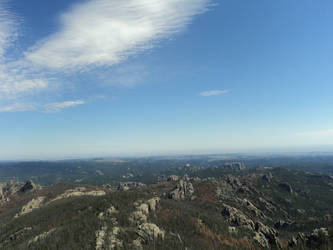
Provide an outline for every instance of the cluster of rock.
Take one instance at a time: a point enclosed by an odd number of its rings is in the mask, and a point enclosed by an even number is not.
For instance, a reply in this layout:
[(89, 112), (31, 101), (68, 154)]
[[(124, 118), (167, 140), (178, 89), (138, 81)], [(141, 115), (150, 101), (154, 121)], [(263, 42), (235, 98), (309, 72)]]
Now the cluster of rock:
[(224, 164), (223, 168), (228, 169), (242, 170), (246, 168), (244, 163), (242, 162), (228, 162)]
[[(246, 215), (240, 210), (234, 207), (232, 207), (226, 204), (223, 204), (223, 208), (221, 212), (222, 216), (225, 217), (231, 226), (229, 228), (229, 232), (234, 233), (238, 231), (237, 228), (244, 229), (249, 231), (254, 234), (253, 238), (261, 247), (265, 248), (269, 248), (273, 247), (277, 248), (281, 248), (280, 240), (279, 240), (277, 231), (273, 228), (269, 227), (265, 225), (261, 222), (259, 220), (255, 222)], [(258, 213), (258, 209), (254, 205), (248, 201), (244, 201), (251, 211)]]
[(103, 190), (88, 190), (87, 188), (83, 187), (78, 187), (76, 188), (67, 190), (63, 193), (50, 200), (46, 201), (46, 197), (42, 196), (39, 196), (31, 200), (21, 208), (21, 211), (14, 216), (16, 218), (29, 213), (36, 209), (40, 208), (45, 205), (47, 205), (53, 202), (58, 200), (63, 199), (74, 197), (87, 196), (102, 196), (106, 194), (107, 193)]
[(45, 199), (45, 197), (42, 196), (35, 198), (30, 201), (20, 209), (22, 210), (13, 217), (17, 218), (25, 214), (32, 212), (33, 210), (41, 207)]
[(146, 187), (147, 186), (143, 183), (139, 182), (121, 182), (117, 188), (117, 190), (123, 191), (134, 190), (138, 190)]
[(329, 235), (328, 229), (326, 228), (321, 228), (313, 230), (311, 233), (304, 234), (306, 233), (297, 233), (299, 234), (295, 237), (292, 237), (288, 244), (288, 247), (293, 248), (297, 246), (303, 245), (310, 247), (315, 244), (317, 243), (321, 243), (322, 237), (328, 237)]
[(56, 228), (52, 229), (46, 232), (40, 234), (36, 236), (32, 239), (28, 241), (28, 245), (30, 245), (37, 242), (45, 239), (52, 233), (57, 229), (54, 229)]
[(194, 188), (192, 183), (188, 181), (186, 181), (182, 179), (182, 181), (181, 179), (173, 190), (169, 192), (168, 196), (170, 199), (177, 200), (181, 200), (188, 199), (192, 200), (196, 197), (192, 194), (194, 194)]
[(238, 194), (246, 194), (251, 195), (257, 191), (251, 187), (250, 183), (242, 181), (239, 177), (235, 176), (227, 175), (229, 176), (225, 176), (218, 179), (210, 180), (217, 186), (216, 193), (216, 194), (219, 200), (222, 200), (237, 201)]
[(170, 182), (175, 181), (179, 181), (180, 177), (176, 175), (170, 175), (169, 177), (168, 175), (167, 181)]
[(155, 224), (148, 221), (148, 217), (150, 213), (154, 213), (160, 200), (159, 196), (150, 199), (145, 202), (139, 201), (134, 204), (136, 208), (134, 212), (130, 215), (130, 220), (137, 228), (136, 232), (138, 237), (133, 242), (133, 246), (137, 249), (143, 249), (142, 245), (151, 241), (159, 238), (164, 239), (165, 235), (165, 230), (161, 229)]
[(117, 220), (113, 215), (119, 212), (112, 206), (109, 208), (104, 212), (99, 213), (98, 218), (99, 219), (101, 224), (101, 228), (95, 232), (96, 238), (96, 245), (95, 249), (98, 250), (111, 249), (109, 250), (117, 249), (121, 249), (123, 246), (123, 241), (119, 239), (119, 235), (121, 230), (119, 226), (118, 227), (118, 222)]
[(10, 201), (10, 196), (17, 194), (24, 193), (40, 189), (41, 187), (38, 185), (29, 180), (29, 181), (25, 182), (27, 183), (10, 181), (8, 182), (0, 183), (0, 204)]

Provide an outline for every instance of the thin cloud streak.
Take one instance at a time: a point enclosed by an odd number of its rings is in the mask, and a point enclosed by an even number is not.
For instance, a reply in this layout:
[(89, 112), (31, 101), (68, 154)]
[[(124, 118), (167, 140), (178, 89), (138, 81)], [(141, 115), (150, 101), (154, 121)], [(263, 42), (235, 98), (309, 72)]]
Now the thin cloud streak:
[(0, 112), (23, 112), (35, 110), (36, 108), (35, 106), (31, 104), (19, 103), (13, 103), (13, 104), (1, 107), (0, 108)]
[(201, 96), (206, 97), (215, 96), (222, 95), (226, 94), (230, 92), (229, 90), (211, 90), (207, 91), (204, 91), (200, 93)]
[(70, 101), (58, 102), (45, 105), (45, 112), (58, 112), (62, 110), (63, 109), (76, 106), (85, 104), (85, 101), (81, 100), (77, 100), (73, 101)]

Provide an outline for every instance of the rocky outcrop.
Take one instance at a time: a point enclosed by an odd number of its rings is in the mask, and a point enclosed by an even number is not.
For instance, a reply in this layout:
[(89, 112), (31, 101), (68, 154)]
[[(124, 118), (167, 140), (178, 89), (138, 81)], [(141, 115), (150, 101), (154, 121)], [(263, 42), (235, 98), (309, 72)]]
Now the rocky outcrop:
[(292, 248), (301, 245), (305, 245), (309, 247), (311, 247), (314, 245), (322, 243), (323, 237), (328, 237), (329, 235), (328, 229), (326, 228), (319, 228), (314, 230), (310, 233), (304, 234), (306, 233), (298, 233), (298, 235), (291, 238), (291, 239), (288, 244), (288, 247)]
[(36, 190), (37, 190), (41, 189), (40, 185), (38, 185), (34, 183), (30, 180), (28, 181), (20, 188), (19, 192), (21, 193), (25, 193), (29, 191)]
[(261, 197), (258, 198), (258, 199), (260, 203), (265, 209), (266, 210), (270, 213), (272, 214), (277, 211), (277, 205), (274, 203), (270, 201), (268, 201)]
[(124, 191), (133, 190), (137, 190), (145, 187), (147, 186), (143, 183), (139, 182), (121, 182), (118, 187), (117, 190)]
[(279, 220), (274, 224), (274, 227), (277, 229), (285, 229), (291, 226), (292, 224), (293, 223), (289, 221)]
[(193, 193), (194, 195), (194, 189), (192, 183), (187, 181), (181, 180), (180, 180), (176, 187), (169, 193), (168, 197), (171, 199), (175, 200), (194, 199)]
[(260, 210), (255, 206), (248, 200), (247, 199), (243, 199), (241, 202), (241, 204), (255, 216), (258, 218), (265, 219), (266, 217), (262, 211)]
[(147, 222), (147, 216), (148, 216), (150, 212), (155, 212), (157, 206), (160, 201), (160, 198), (158, 197), (154, 197), (144, 202), (137, 202), (134, 204), (136, 208), (136, 210), (131, 214), (129, 218), (132, 223), (139, 225)]
[(98, 218), (99, 219), (101, 224), (101, 228), (95, 232), (96, 240), (96, 245), (95, 249), (98, 250), (111, 249), (109, 250), (118, 249), (122, 249), (123, 247), (123, 241), (119, 239), (119, 235), (121, 230), (118, 224), (117, 220), (113, 215), (119, 212), (114, 208), (116, 207), (112, 206), (109, 208), (104, 212), (99, 213)]
[(273, 177), (274, 176), (270, 173), (272, 172), (267, 172), (269, 173), (263, 174), (262, 179), (263, 180), (267, 182), (271, 182)]
[(136, 210), (131, 214), (130, 219), (131, 222), (136, 225), (137, 229), (136, 231), (138, 238), (133, 241), (132, 244), (135, 249), (143, 249), (142, 243), (143, 244), (155, 239), (159, 238), (164, 239), (165, 231), (161, 229), (155, 224), (148, 221), (148, 217), (150, 213), (154, 213), (160, 200), (160, 197), (154, 197), (144, 202), (140, 201), (135, 203)]
[(278, 232), (274, 229), (265, 225), (264, 224), (260, 222), (256, 222), (255, 227), (256, 232), (265, 236), (269, 245), (275, 248), (281, 248), (281, 244), (279, 239), (278, 238)]
[(28, 243), (28, 245), (30, 245), (39, 241), (43, 240), (49, 236), (49, 235), (55, 231), (55, 229), (52, 229), (48, 231), (36, 236), (31, 240)]
[(293, 194), (293, 190), (290, 184), (288, 183), (282, 183), (278, 185), (280, 186), (279, 187), (283, 190), (289, 193), (289, 194)]
[(31, 181), (27, 181), (26, 183), (20, 182), (9, 181), (9, 182), (0, 183), (0, 204), (3, 203), (10, 201), (11, 198), (9, 197), (15, 194), (19, 194), (29, 192), (40, 189), (41, 187)]
[(160, 201), (160, 198), (159, 197), (156, 197), (149, 199), (147, 202), (149, 209), (150, 212), (155, 212), (157, 206)]
[(228, 169), (241, 170), (245, 169), (245, 164), (242, 162), (228, 162), (224, 164), (223, 168)]
[(147, 242), (152, 239), (162, 237), (160, 238), (164, 239), (165, 233), (165, 231), (160, 229), (156, 224), (152, 223), (144, 223), (140, 225), (139, 226), (137, 232), (138, 236), (145, 242)]
[[(20, 212), (15, 215), (15, 218), (19, 217), (23, 215), (31, 212), (34, 210), (58, 200), (63, 199), (74, 197), (87, 196), (102, 196), (106, 194), (105, 191), (101, 190), (88, 190), (84, 187), (79, 187), (74, 189), (66, 190), (65, 193), (61, 194), (50, 200), (46, 202), (46, 198), (43, 196), (38, 197), (33, 199), (23, 206)], [(28, 186), (32, 185), (34, 188), (38, 186), (34, 187), (31, 183), (27, 185), (25, 185), (26, 190), (33, 190)]]
[(268, 240), (263, 233), (259, 232), (255, 232), (255, 236), (253, 237), (254, 241), (255, 241), (263, 248), (270, 248), (270, 246)]
[[(278, 238), (278, 234), (276, 230), (272, 228), (265, 225), (259, 221), (255, 222), (247, 217), (243, 212), (238, 209), (225, 204), (223, 204), (223, 208), (221, 212), (221, 215), (226, 218), (229, 223), (232, 227), (229, 227), (229, 233), (231, 228), (236, 228), (231, 230), (234, 232), (237, 231), (237, 227), (247, 230), (253, 233), (254, 235), (253, 239), (263, 248), (271, 248), (269, 247), (281, 248), (280, 242)], [(252, 207), (251, 205), (248, 206)]]
[(23, 183), (15, 182), (12, 181), (8, 182), (0, 183), (0, 200), (4, 200), (3, 201), (11, 195), (17, 193), (21, 187), (22, 187)]
[(25, 205), (24, 205), (19, 213), (15, 215), (15, 218), (19, 217), (25, 214), (32, 212), (32, 211), (41, 207), (45, 199), (45, 197), (41, 196), (42, 197), (38, 197), (34, 199), (33, 199), (30, 201)]
[(48, 204), (57, 200), (69, 198), (73, 197), (88, 196), (102, 196), (106, 194), (106, 192), (102, 190), (88, 190), (84, 187), (77, 187), (77, 188), (64, 191), (66, 192), (64, 193), (59, 195), (55, 198), (49, 201)]
[(167, 179), (168, 182), (175, 181), (179, 181), (179, 176), (175, 175), (170, 175)]
[(228, 222), (232, 225), (246, 229), (254, 232), (255, 226), (254, 222), (250, 219), (241, 211), (235, 208), (225, 204), (223, 204), (223, 208), (224, 207), (221, 212), (221, 216), (226, 217)]

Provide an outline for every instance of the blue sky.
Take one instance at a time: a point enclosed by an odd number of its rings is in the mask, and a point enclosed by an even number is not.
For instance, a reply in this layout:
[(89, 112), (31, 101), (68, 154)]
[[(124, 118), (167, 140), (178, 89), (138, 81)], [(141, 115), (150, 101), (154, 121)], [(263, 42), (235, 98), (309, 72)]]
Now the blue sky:
[(193, 153), (257, 152), (299, 150), (332, 150), (333, 138), (333, 59), (332, 1), (288, 0), (269, 1), (265, 0), (170, 0), (166, 1), (148, 0), (81, 0), (69, 1), (29, 0), (0, 0), (0, 160), (17, 159), (47, 159), (75, 157)]

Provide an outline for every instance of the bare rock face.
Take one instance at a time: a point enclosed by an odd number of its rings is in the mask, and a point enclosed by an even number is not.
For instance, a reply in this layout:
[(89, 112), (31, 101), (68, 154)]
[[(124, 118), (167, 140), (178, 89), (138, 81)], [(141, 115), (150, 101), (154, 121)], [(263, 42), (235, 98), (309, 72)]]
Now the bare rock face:
[(255, 225), (253, 221), (247, 217), (244, 213), (237, 209), (233, 207), (223, 204), (224, 207), (222, 211), (221, 212), (222, 216), (227, 218), (228, 222), (233, 225), (247, 229), (251, 231), (254, 231), (255, 227)]
[(147, 222), (148, 220), (149, 213), (154, 212), (155, 212), (157, 206), (160, 201), (160, 198), (158, 197), (154, 197), (144, 202), (135, 202), (135, 204), (136, 210), (130, 215), (129, 220), (133, 223), (139, 225), (140, 225)]
[(297, 237), (292, 237), (288, 244), (288, 247), (292, 248), (302, 244), (307, 244), (305, 245), (310, 246), (314, 243), (317, 243), (321, 241), (321, 238), (322, 236), (327, 237), (329, 236), (329, 233), (327, 228), (319, 228), (314, 230), (310, 233), (305, 234), (303, 233), (298, 233)]
[(169, 196), (170, 199), (179, 200), (189, 199), (193, 199), (194, 198), (193, 196), (194, 190), (193, 186), (191, 182), (183, 181), (185, 180), (180, 180), (176, 187), (170, 192), (168, 196)]
[(71, 198), (71, 197), (90, 196), (102, 196), (106, 194), (106, 192), (102, 190), (94, 190), (90, 191), (88, 190), (84, 187), (76, 187), (78, 188), (66, 190), (65, 193), (59, 195), (55, 198), (47, 202), (49, 203), (53, 202), (57, 200)]
[(268, 201), (261, 197), (258, 198), (258, 199), (260, 203), (264, 206), (266, 210), (270, 212), (272, 214), (277, 211), (277, 205), (270, 201)]
[(150, 212), (155, 212), (157, 204), (160, 202), (160, 198), (159, 197), (155, 197), (153, 198), (148, 200), (147, 202), (149, 209)]
[(165, 233), (165, 231), (159, 228), (156, 224), (152, 223), (144, 223), (140, 225), (139, 225), (137, 233), (140, 238), (144, 241), (146, 242), (150, 239), (155, 239), (160, 237), (163, 239), (164, 239)]
[(277, 248), (281, 248), (281, 244), (279, 239), (278, 238), (278, 234), (276, 230), (272, 228), (267, 226), (260, 222), (257, 222), (255, 225), (255, 227), (256, 231), (263, 234), (268, 241), (269, 245), (274, 247)]
[(19, 213), (15, 215), (15, 218), (19, 217), (23, 215), (31, 212), (35, 209), (37, 209), (41, 207), (45, 199), (45, 197), (41, 196), (36, 198), (30, 201), (25, 205), (24, 205)]
[(268, 241), (264, 234), (260, 232), (255, 232), (255, 236), (253, 238), (261, 247), (266, 248), (270, 248), (269, 242)]
[(20, 189), (24, 183), (11, 181), (9, 182), (0, 183), (0, 201), (4, 201), (12, 195), (17, 193)]
[(3, 203), (7, 202), (11, 199), (10, 196), (17, 194), (29, 192), (40, 189), (41, 187), (31, 181), (27, 181), (26, 183), (10, 181), (8, 182), (0, 183), (0, 204)]
[[(277, 231), (274, 229), (265, 225), (259, 221), (255, 222), (250, 219), (240, 210), (234, 207), (228, 206), (230, 205), (223, 204), (224, 207), (221, 213), (222, 216), (227, 218), (227, 220), (231, 226), (234, 226), (237, 230), (237, 227), (248, 230), (254, 234), (253, 239), (263, 248), (270, 248), (272, 247), (277, 248), (281, 248), (280, 240), (279, 240)], [(246, 205), (252, 209), (258, 213), (259, 210), (251, 203), (249, 201), (245, 200)], [(260, 215), (255, 217), (260, 218)]]
[(21, 193), (25, 193), (29, 191), (41, 189), (42, 188), (38, 185), (34, 183), (30, 180), (28, 181), (20, 188), (19, 192)]
[(248, 200), (247, 199), (243, 199), (242, 201), (242, 205), (248, 209), (252, 214), (259, 218), (264, 219), (266, 217), (262, 211), (261, 211)]
[(148, 221), (149, 215), (150, 213), (154, 213), (160, 200), (160, 197), (154, 197), (144, 202), (140, 201), (135, 202), (134, 205), (136, 209), (130, 216), (129, 220), (134, 224), (136, 224), (137, 229), (136, 232), (138, 238), (133, 241), (132, 244), (135, 249), (143, 249), (142, 244), (150, 241), (150, 240), (159, 238), (164, 239), (165, 235), (165, 231), (161, 229), (155, 224)]

